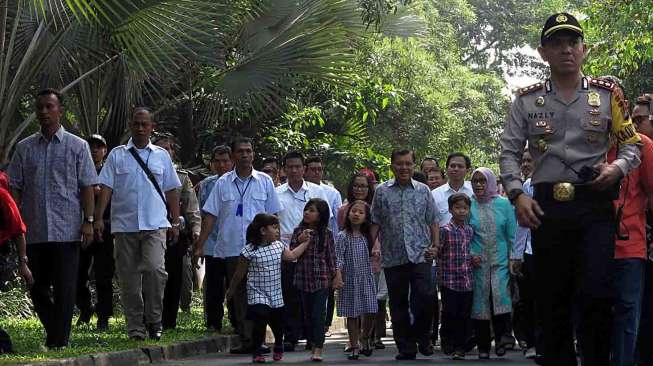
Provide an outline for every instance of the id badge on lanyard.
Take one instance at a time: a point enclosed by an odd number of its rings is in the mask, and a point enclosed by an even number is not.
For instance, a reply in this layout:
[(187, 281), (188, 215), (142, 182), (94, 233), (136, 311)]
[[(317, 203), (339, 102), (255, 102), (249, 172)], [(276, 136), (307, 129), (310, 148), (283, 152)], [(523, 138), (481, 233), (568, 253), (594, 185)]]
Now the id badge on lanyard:
[(236, 216), (238, 216), (242, 217), (243, 215), (243, 202), (244, 196), (248, 189), (252, 180), (252, 177), (250, 176), (245, 187), (243, 191), (241, 192), (240, 188), (234, 179), (234, 185), (235, 183), (237, 189), (240, 196), (240, 199), (236, 209)]

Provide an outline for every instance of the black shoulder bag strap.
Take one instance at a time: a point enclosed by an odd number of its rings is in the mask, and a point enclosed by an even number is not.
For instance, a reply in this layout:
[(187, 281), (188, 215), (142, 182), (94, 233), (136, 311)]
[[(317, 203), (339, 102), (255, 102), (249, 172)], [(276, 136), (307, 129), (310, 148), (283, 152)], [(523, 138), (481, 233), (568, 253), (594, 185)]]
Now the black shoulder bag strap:
[(134, 147), (128, 148), (128, 150), (146, 174), (152, 184), (159, 195), (163, 202), (166, 207), (166, 211), (168, 211), (167, 202), (163, 193), (153, 174), (147, 166), (143, 161), (136, 151)]

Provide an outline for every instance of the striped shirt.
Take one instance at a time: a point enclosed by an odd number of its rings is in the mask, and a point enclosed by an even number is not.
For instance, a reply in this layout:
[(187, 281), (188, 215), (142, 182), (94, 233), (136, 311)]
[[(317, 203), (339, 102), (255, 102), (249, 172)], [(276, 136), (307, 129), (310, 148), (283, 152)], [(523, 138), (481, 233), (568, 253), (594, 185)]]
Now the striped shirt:
[(49, 142), (39, 131), (16, 144), (16, 150), (7, 172), (10, 178), (10, 187), (21, 191), (20, 211), (27, 227), (26, 239), (28, 244), (50, 242), (81, 242), (82, 209), (79, 189), (97, 184), (98, 178), (87, 142), (60, 127)]
[(439, 266), (437, 274), (437, 281), (439, 285), (455, 291), (472, 291), (472, 272), (470, 251), (473, 234), (473, 230), (471, 226), (467, 224), (460, 226), (451, 221), (440, 228), (440, 245), (441, 245), (438, 262)]

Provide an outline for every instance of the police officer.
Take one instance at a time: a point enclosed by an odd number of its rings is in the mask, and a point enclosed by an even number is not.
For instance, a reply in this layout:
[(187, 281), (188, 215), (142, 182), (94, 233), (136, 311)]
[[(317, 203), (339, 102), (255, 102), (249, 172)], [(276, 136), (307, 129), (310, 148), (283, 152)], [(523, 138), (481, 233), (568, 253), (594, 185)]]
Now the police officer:
[[(192, 291), (192, 270), (190, 252), (190, 245), (199, 235), (201, 224), (198, 201), (187, 171), (177, 168), (176, 172), (182, 185), (179, 192), (180, 202), (180, 214), (185, 224), (180, 233), (179, 241), (168, 245), (165, 256), (165, 265), (168, 277), (164, 293), (163, 304), (162, 323), (163, 329), (174, 329), (176, 325), (177, 315), (180, 305), (184, 308), (184, 303), (189, 304)], [(155, 144), (167, 150), (174, 162), (175, 152), (176, 145), (173, 137), (168, 134), (159, 134), (154, 140)]]
[[(579, 306), (578, 338), (584, 365), (600, 366), (609, 364), (611, 312), (611, 267), (614, 256), (615, 220), (612, 203), (620, 179), (639, 164), (639, 140), (626, 110), (621, 90), (611, 82), (584, 76), (580, 70), (588, 48), (583, 40), (583, 29), (571, 14), (559, 13), (548, 18), (541, 33), (541, 44), (537, 51), (550, 68), (550, 78), (521, 90), (512, 105), (501, 140), (502, 149), (500, 163), (502, 182), (515, 208), (520, 225), (532, 228), (532, 244), (535, 260), (535, 276), (538, 292), (537, 300), (543, 326), (544, 348), (544, 364), (557, 366), (576, 365), (572, 327), (572, 306)], [(520, 160), (526, 141), (536, 166), (532, 178), (534, 197), (523, 194), (520, 178)], [(619, 145), (617, 159), (609, 165), (604, 160), (612, 140)]]

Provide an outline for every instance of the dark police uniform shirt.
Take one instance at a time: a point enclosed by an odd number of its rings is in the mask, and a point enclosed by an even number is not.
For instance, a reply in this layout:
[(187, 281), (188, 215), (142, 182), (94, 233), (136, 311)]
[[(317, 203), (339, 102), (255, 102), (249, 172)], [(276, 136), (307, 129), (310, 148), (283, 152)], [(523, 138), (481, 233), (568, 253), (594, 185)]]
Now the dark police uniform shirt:
[(632, 169), (638, 167), (640, 160), (639, 139), (625, 107), (623, 96), (620, 88), (611, 82), (583, 76), (574, 97), (570, 102), (566, 102), (556, 91), (551, 81), (547, 80), (519, 90), (519, 94), (512, 104), (500, 142), (502, 149), (500, 157), (501, 178), (507, 192), (522, 188), (520, 162), (526, 141), (536, 166), (532, 179), (532, 184), (564, 182), (580, 183), (580, 179), (565, 163), (578, 172), (584, 166), (592, 166), (604, 162), (608, 151), (612, 143), (619, 143), (618, 157), (613, 163), (617, 165), (625, 176)]

